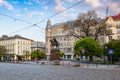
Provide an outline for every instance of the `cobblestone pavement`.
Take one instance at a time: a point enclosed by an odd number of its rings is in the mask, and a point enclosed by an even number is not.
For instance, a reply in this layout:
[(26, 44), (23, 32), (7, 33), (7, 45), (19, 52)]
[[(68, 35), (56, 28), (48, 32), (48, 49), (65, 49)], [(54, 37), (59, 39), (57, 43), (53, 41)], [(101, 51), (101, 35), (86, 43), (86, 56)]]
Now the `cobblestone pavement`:
[(118, 68), (113, 68), (103, 69), (91, 68), (87, 68), (73, 67), (65, 66), (49, 65), (43, 65), (33, 64), (35, 65), (31, 64), (22, 64), (6, 63), (0, 63), (0, 80), (120, 80), (120, 69)]

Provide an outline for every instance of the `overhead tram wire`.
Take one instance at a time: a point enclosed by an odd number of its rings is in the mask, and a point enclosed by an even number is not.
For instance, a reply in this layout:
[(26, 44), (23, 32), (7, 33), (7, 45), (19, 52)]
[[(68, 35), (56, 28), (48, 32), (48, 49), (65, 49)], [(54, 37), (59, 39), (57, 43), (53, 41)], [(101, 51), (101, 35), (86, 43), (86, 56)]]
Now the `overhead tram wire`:
[[(42, 30), (46, 30), (45, 29), (36, 24), (34, 24), (30, 22), (20, 19), (16, 18), (12, 16), (6, 15), (7, 14), (0, 13), (1, 16), (3, 16), (13, 19), (13, 20), (23, 22), (31, 25), (31, 28), (33, 26), (37, 26), (38, 27)], [(21, 28), (20, 31), (22, 30)], [(27, 26), (26, 28), (28, 28)], [(19, 31), (18, 29), (17, 31)], [(23, 27), (23, 29), (24, 29), (24, 28)]]
[(22, 30), (30, 28), (36, 26), (40, 28), (41, 30), (45, 30), (46, 29), (42, 28), (38, 25), (34, 24), (32, 26), (32, 23), (21, 19), (16, 18), (12, 16), (7, 15), (2, 13), (0, 13), (1, 16), (4, 16), (12, 19), (16, 21), (24, 22), (25, 23), (30, 24), (30, 26), (28, 26), (22, 29), (9, 33), (8, 35), (14, 33), (19, 32), (17, 31), (22, 31)]
[[(10, 33), (8, 34), (12, 34), (26, 29), (30, 28), (34, 26), (36, 26), (42, 29), (41, 27), (36, 24), (38, 24), (44, 22), (49, 19), (54, 17), (64, 12), (73, 7), (78, 5), (84, 1), (86, 0), (82, 0), (80, 1), (79, 1), (73, 5), (69, 7), (64, 10), (61, 11), (57, 13), (52, 15), (53, 16), (47, 17), (47, 18), (40, 21), (34, 24), (21, 29)], [(31, 24), (31, 23), (23, 20), (17, 19), (16, 20), (17, 20)], [(9, 17), (15, 20), (16, 19), (14, 17), (8, 16)], [(2, 14), (4, 16), (7, 16), (3, 14)], [(44, 30), (45, 30), (45, 29), (44, 28)], [(0, 14), (0, 15), (1, 15), (1, 14)]]
[(37, 24), (38, 24), (45, 21), (46, 20), (56, 16), (64, 12), (73, 7), (78, 5), (84, 1), (86, 0), (82, 0), (80, 1), (79, 1), (71, 6), (57, 13), (56, 13), (49, 17), (41, 21), (36, 23)]
[(29, 22), (24, 20), (13, 17), (2, 13), (0, 13), (1, 16), (4, 16), (12, 19), (16, 21), (25, 22), (23, 23), (31, 24), (31, 25), (33, 24)]
[(24, 30), (35, 26), (33, 25), (29, 25), (31, 26), (28, 26), (19, 30), (12, 32), (6, 35), (8, 35), (13, 34)]

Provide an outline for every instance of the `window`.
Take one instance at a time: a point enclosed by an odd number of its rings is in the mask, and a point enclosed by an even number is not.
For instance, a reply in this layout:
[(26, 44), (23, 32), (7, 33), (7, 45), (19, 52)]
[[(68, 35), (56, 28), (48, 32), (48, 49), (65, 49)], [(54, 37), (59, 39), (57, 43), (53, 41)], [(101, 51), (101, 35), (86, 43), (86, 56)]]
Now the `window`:
[(18, 40), (18, 45), (20, 43)]
[(114, 25), (116, 26), (120, 26), (120, 22), (118, 22)]
[(118, 28), (117, 33), (120, 33), (120, 29), (119, 30)]
[(20, 46), (18, 46), (18, 49), (20, 49)]
[(69, 41), (70, 41), (70, 36), (66, 39)]
[(64, 52), (66, 52), (66, 48), (64, 48)]
[(111, 27), (112, 25), (112, 23), (108, 23), (108, 26)]
[(120, 40), (120, 36), (118, 36), (118, 40)]
[(100, 39), (100, 41), (103, 41), (104, 40), (104, 36), (101, 36)]
[(71, 46), (70, 42), (67, 42), (67, 46)]
[(112, 34), (112, 30), (110, 28), (107, 32), (107, 34)]
[(108, 36), (110, 42), (112, 40), (112, 36)]
[(68, 53), (72, 51), (71, 48), (67, 48), (67, 51)]

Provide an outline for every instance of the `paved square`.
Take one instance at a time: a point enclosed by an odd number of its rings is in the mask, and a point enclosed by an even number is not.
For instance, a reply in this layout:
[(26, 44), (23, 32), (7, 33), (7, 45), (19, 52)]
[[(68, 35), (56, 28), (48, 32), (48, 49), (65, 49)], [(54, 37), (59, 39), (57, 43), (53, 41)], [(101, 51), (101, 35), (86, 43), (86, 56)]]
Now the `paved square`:
[(62, 66), (48, 65), (32, 64), (22, 64), (6, 63), (0, 63), (0, 80), (120, 80), (120, 69), (118, 68), (103, 69), (89, 68), (72, 67), (66, 66)]

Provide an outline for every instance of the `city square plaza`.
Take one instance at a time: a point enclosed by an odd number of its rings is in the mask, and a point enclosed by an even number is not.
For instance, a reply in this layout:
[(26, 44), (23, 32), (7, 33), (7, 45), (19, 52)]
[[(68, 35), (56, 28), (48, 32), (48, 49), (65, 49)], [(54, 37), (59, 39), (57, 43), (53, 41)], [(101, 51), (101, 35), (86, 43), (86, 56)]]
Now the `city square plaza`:
[(106, 68), (108, 67), (104, 68), (94, 68), (90, 67), (92, 68), (76, 67), (71, 66), (55, 65), (49, 65), (33, 64), (28, 64), (12, 63), (0, 63), (0, 80), (120, 80), (120, 69), (118, 66), (117, 68), (113, 67), (112, 69), (112, 67)]

